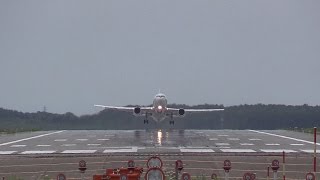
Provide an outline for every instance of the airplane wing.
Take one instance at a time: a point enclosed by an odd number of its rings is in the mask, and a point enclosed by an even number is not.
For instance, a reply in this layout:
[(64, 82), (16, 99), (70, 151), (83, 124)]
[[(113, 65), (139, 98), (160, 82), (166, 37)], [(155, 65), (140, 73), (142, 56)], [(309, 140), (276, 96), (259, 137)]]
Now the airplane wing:
[(176, 117), (183, 117), (186, 113), (190, 114), (188, 113), (206, 112), (225, 111), (223, 110), (225, 109), (183, 109), (171, 108), (167, 108), (167, 116)]
[[(98, 107), (106, 109), (119, 110), (119, 111), (132, 112), (136, 115), (138, 116), (140, 115), (144, 115), (152, 110), (153, 107), (133, 107), (117, 106), (111, 106), (99, 105), (95, 105), (93, 106)], [(136, 108), (139, 108), (139, 112), (137, 114), (135, 111)]]
[(106, 109), (120, 110), (125, 111), (131, 111), (131, 113), (134, 109), (134, 107), (127, 107), (115, 106), (111, 106), (99, 105), (95, 105), (93, 106), (98, 107)]
[[(182, 109), (186, 112), (209, 112), (220, 111), (224, 111), (224, 109)], [(168, 108), (168, 111), (178, 111), (181, 109), (172, 108)]]

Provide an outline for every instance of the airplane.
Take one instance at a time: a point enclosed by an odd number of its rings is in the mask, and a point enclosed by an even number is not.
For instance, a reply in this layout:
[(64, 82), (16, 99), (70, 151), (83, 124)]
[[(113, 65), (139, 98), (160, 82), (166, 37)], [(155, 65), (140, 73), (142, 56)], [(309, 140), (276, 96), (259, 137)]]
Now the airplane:
[(136, 116), (145, 116), (144, 124), (148, 124), (149, 122), (147, 118), (152, 117), (153, 121), (160, 122), (164, 120), (168, 117), (172, 120), (170, 120), (170, 124), (174, 125), (174, 121), (173, 118), (176, 117), (182, 117), (186, 114), (184, 113), (203, 112), (223, 111), (225, 109), (187, 109), (179, 108), (181, 109), (171, 108), (167, 107), (167, 99), (165, 95), (161, 93), (157, 93), (159, 94), (156, 94), (153, 101), (153, 105), (150, 107), (129, 107), (113, 106), (97, 105), (93, 105), (96, 107), (100, 107), (106, 109), (110, 109), (122, 111), (131, 112)]

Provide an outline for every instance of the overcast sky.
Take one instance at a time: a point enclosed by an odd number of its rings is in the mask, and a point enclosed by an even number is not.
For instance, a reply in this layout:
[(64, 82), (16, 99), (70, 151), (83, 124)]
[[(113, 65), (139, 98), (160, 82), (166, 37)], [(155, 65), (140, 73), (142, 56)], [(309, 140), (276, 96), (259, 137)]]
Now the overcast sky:
[(41, 111), (45, 105), (48, 111), (57, 113), (72, 112), (79, 115), (96, 112), (92, 104), (119, 105), (135, 104), (146, 105), (151, 104), (154, 96), (160, 90), (167, 95), (169, 103), (183, 103), (192, 105), (205, 103), (230, 105), (263, 103), (282, 104), (303, 104), (320, 105), (320, 0), (267, 0), (263, 1), (213, 0), (138, 0), (134, 1), (106, 0), (97, 1), (65, 0), (50, 1), (42, 0), (0, 0), (0, 107), (27, 112)]

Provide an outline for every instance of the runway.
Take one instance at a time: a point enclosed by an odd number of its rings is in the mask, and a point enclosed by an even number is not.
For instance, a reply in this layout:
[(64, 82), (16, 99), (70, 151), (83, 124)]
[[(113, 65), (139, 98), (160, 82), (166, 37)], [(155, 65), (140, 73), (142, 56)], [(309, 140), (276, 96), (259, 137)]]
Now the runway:
[(81, 130), (77, 131), (67, 130), (61, 131), (39, 132), (8, 135), (2, 135), (0, 143), (0, 155), (29, 154), (95, 154), (122, 153), (216, 153), (280, 153), (284, 151), (287, 153), (313, 153), (313, 148), (312, 135), (301, 133), (281, 130), (273, 131), (237, 130), (150, 130), (104, 131), (87, 131)]
[(259, 179), (266, 179), (267, 167), (271, 165), (271, 160), (278, 159), (280, 163), (279, 178), (282, 174), (282, 151), (286, 151), (286, 175), (289, 180), (303, 179), (306, 172), (312, 171), (313, 135), (304, 133), (280, 130), (273, 131), (239, 130), (136, 130), (114, 131), (108, 130), (104, 131), (88, 130), (64, 130), (60, 131), (43, 131), (28, 133), (20, 133), (0, 136), (0, 177), (13, 178), (17, 177), (25, 179), (40, 179), (46, 177), (53, 179), (60, 173), (64, 173), (70, 179), (81, 179), (78, 169), (78, 161), (82, 159), (87, 161), (88, 170), (85, 175), (86, 179), (91, 179), (93, 174), (103, 174), (106, 168), (126, 167), (127, 161), (133, 159), (138, 167), (142, 167), (146, 170), (146, 163), (149, 157), (156, 155), (164, 161), (164, 171), (167, 177), (173, 174), (176, 159), (181, 159), (184, 163), (184, 171), (189, 172), (194, 178), (202, 176), (209, 178), (212, 172), (216, 173), (221, 179), (225, 176), (222, 168), (224, 159), (232, 160), (232, 168), (229, 179), (240, 179), (245, 172), (255, 173)]

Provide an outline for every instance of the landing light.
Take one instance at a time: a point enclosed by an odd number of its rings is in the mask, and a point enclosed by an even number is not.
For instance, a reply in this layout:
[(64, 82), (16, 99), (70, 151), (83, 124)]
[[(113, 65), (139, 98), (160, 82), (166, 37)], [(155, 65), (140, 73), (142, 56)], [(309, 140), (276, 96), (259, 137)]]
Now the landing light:
[(162, 108), (162, 106), (158, 106), (158, 109), (161, 110)]

